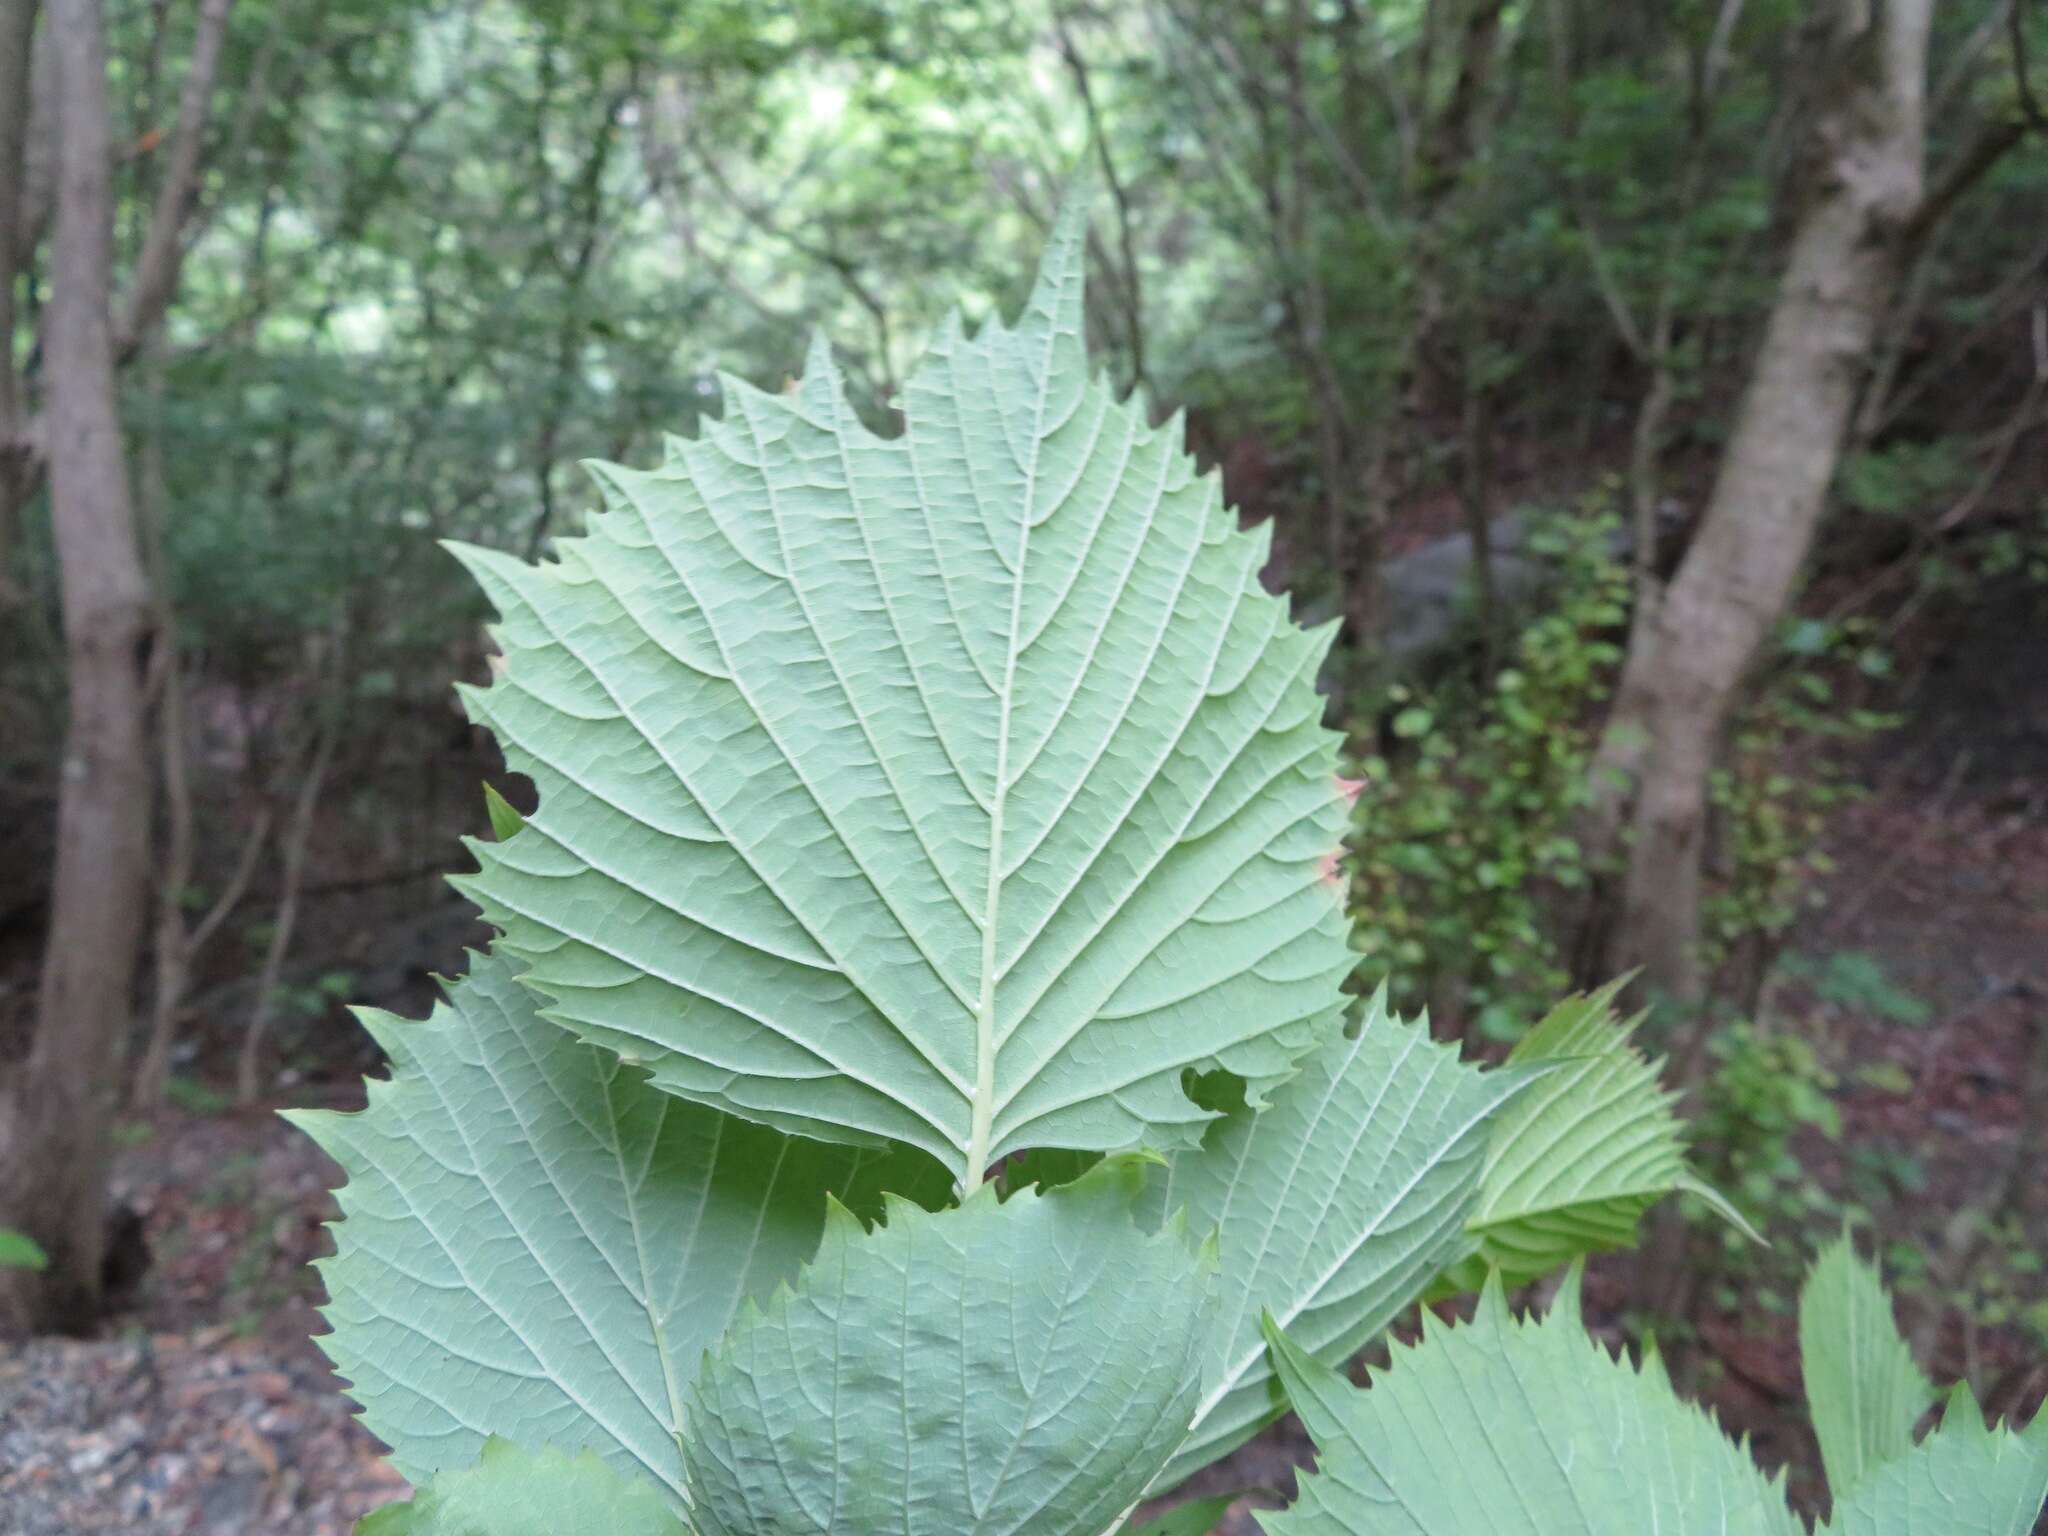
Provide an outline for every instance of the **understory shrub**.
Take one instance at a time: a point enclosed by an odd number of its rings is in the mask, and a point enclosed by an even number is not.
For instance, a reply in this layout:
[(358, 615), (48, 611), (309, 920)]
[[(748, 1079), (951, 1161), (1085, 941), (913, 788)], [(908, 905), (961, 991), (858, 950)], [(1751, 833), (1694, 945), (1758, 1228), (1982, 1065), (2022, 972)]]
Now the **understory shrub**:
[[(1082, 345), (1082, 211), (1060, 220), (1033, 295), (1015, 324), (944, 328), (905, 394), (903, 435), (882, 440), (855, 422), (823, 344), (786, 395), (727, 384), (724, 416), (650, 472), (598, 467), (606, 509), (548, 565), (459, 550), (499, 609), (503, 667), (465, 702), (540, 792), (530, 819), (497, 805), (467, 890), (500, 935), (424, 1024), (363, 1014), (392, 1063), (361, 1113), (294, 1117), (346, 1168), (322, 1341), (418, 1498), (370, 1517), (365, 1532), (747, 1536), (1000, 1533), (1101, 1536), (1296, 1404), (1322, 1445), (1322, 1471), (1272, 1529), (1305, 1533), (1790, 1529), (1778, 1492), (1660, 1378), (1588, 1343), (1570, 1289), (1544, 1322), (1512, 1321), (1503, 1287), (1628, 1240), (1645, 1209), (1692, 1179), (1669, 1098), (1600, 993), (1561, 1004), (1490, 1071), (1343, 986), (1353, 966), (1339, 857), (1348, 799), (1313, 683), (1326, 646), (1258, 585), (1265, 540), (1241, 531), (1179, 442), (1089, 378)], [(1856, 1298), (1815, 1301), (1816, 1408), (1839, 1484), (1834, 1532), (1905, 1531), (1937, 1495), (2003, 1502), (1973, 1530), (2009, 1533), (2048, 1475), (2048, 1447), (1958, 1415), (1912, 1449), (1921, 1385), (1882, 1336), (1872, 1278), (1851, 1267)], [(1419, 1298), (1483, 1286), (1477, 1318), (1428, 1335), (1361, 1397), (1332, 1373)]]
[(1390, 684), (1364, 713), (1389, 720), (1396, 748), (1361, 761), (1352, 898), (1356, 936), (1367, 973), (1386, 976), (1397, 1002), (1468, 1023), (1490, 1041), (1515, 1039), (1570, 980), (1560, 932), (1550, 912), (1558, 893), (1580, 889), (1587, 873), (1573, 820), (1586, 803), (1597, 711), (1621, 655), (1613, 637), (1626, 615), (1626, 569), (1613, 552), (1614, 517), (1596, 502), (1572, 515), (1532, 515), (1527, 549), (1548, 571), (1543, 602), (1513, 638), (1504, 663), (1476, 689), (1449, 683), (1429, 692), (1407, 683)]

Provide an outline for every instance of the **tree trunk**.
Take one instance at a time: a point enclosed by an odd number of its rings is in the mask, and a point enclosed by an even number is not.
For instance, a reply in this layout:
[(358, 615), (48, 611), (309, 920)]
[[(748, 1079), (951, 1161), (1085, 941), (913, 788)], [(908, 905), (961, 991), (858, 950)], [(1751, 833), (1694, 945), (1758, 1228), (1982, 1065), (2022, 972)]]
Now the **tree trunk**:
[(47, 1271), (0, 1270), (0, 1320), (33, 1328), (80, 1331), (98, 1314), (111, 1124), (147, 892), (150, 779), (144, 685), (154, 633), (153, 612), (137, 546), (116, 406), (110, 286), (111, 201), (104, 31), (98, 0), (51, 0), (48, 11), (61, 137), (48, 321), (45, 445), (67, 651), (70, 715), (62, 763), (51, 915), (31, 1052), (0, 1109), (0, 1222), (28, 1232), (50, 1255)]
[(30, 72), (37, 8), (34, 0), (7, 0), (0, 7), (0, 611), (21, 600), (10, 579), (10, 553), (17, 519), (33, 479), (31, 453), (25, 440), (22, 392), (15, 371), (16, 343), (15, 286), (23, 246), (22, 214), (27, 165)]
[[(305, 861), (322, 790), (339, 731), (339, 707), (330, 704), (318, 726), (299, 777), (299, 787), (282, 841), (282, 890), (237, 1062), (237, 1102), (249, 1106), (259, 1094), (261, 1051), (275, 1005), (277, 990), (293, 934), (302, 891)], [(332, 664), (339, 670), (339, 658)]]
[(1609, 971), (1640, 963), (1651, 988), (1684, 1003), (1701, 999), (1706, 983), (1699, 946), (1702, 853), (1709, 771), (1740, 682), (1786, 606), (1819, 526), (1859, 384), (1897, 277), (1898, 235), (1916, 214), (1922, 195), (1924, 80), (1932, 0), (1886, 0), (1878, 6), (1844, 3), (1837, 21), (1836, 69), (1814, 127), (1817, 185), (1800, 218), (1780, 287), (1698, 534), (1645, 632), (1632, 638), (1631, 658), (1601, 750), (1599, 772), (1639, 765), (1619, 917), (1606, 952)]
[(195, 821), (190, 770), (186, 688), (169, 585), (168, 563), (164, 548), (165, 490), (163, 479), (163, 378), (160, 359), (146, 349), (149, 413), (136, 485), (136, 508), (147, 570), (157, 601), (156, 674), (148, 686), (153, 699), (163, 813), (156, 874), (152, 988), (147, 1043), (131, 1084), (130, 1101), (147, 1110), (162, 1103), (177, 1026), (194, 963), (212, 935), (229, 919), (247, 889), (268, 834), (271, 816), (267, 806), (256, 816), (227, 883), (196, 925), (188, 925), (186, 903), (194, 872)]

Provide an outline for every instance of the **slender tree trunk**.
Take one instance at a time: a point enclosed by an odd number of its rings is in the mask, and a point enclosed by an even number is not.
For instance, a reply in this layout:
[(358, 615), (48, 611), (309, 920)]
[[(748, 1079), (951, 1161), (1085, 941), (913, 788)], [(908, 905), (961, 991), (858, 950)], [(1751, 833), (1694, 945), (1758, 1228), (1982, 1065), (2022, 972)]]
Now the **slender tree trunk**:
[(0, 1317), (14, 1325), (75, 1331), (91, 1326), (99, 1306), (110, 1129), (147, 894), (150, 775), (144, 688), (154, 634), (154, 615), (137, 546), (116, 406), (110, 284), (111, 204), (104, 31), (98, 0), (51, 0), (48, 10), (61, 136), (50, 301), (46, 323), (46, 451), (68, 661), (70, 719), (63, 753), (51, 915), (31, 1052), (0, 1109), (0, 1221), (30, 1233), (50, 1255), (47, 1271), (0, 1270)]
[(325, 710), (301, 774), (292, 812), (282, 834), (282, 891), (238, 1058), (237, 1099), (245, 1106), (258, 1098), (261, 1052), (275, 1005), (276, 991), (290, 946), (303, 887), (304, 867), (315, 815), (338, 734), (339, 710), (331, 707)]
[(1897, 278), (1899, 237), (1921, 205), (1924, 138), (1922, 103), (1932, 0), (1888, 0), (1876, 7), (1843, 4), (1837, 26), (1836, 69), (1813, 134), (1820, 180), (1800, 219), (1776, 300), (1697, 537), (1632, 653), (1600, 755), (1602, 772), (1638, 765), (1619, 918), (1607, 949), (1609, 970), (1640, 964), (1651, 987), (1682, 1002), (1701, 999), (1706, 982), (1699, 950), (1699, 914), (1709, 771), (1741, 680), (1784, 610), (1818, 529), (1859, 385)]
[(162, 374), (158, 359), (149, 354), (150, 422), (145, 436), (137, 492), (137, 511), (158, 612), (157, 675), (152, 684), (163, 812), (162, 841), (157, 870), (150, 1021), (146, 1047), (131, 1084), (131, 1102), (148, 1109), (162, 1102), (177, 1025), (195, 959), (238, 905), (249, 884), (269, 830), (271, 814), (266, 806), (255, 818), (228, 881), (196, 925), (188, 926), (186, 900), (194, 872), (195, 821), (190, 776), (187, 700), (163, 545), (165, 506), (162, 455)]
[(8, 572), (13, 534), (34, 473), (25, 431), (23, 392), (14, 372), (16, 318), (14, 304), (16, 276), (26, 243), (23, 234), (23, 194), (26, 181), (31, 67), (37, 7), (35, 0), (0, 0), (0, 611), (20, 600)]
[(1489, 686), (1500, 664), (1502, 616), (1499, 607), (1492, 540), (1493, 458), (1491, 403), (1482, 384), (1468, 381), (1462, 416), (1459, 498), (1472, 558), (1473, 598), (1481, 641), (1481, 677)]

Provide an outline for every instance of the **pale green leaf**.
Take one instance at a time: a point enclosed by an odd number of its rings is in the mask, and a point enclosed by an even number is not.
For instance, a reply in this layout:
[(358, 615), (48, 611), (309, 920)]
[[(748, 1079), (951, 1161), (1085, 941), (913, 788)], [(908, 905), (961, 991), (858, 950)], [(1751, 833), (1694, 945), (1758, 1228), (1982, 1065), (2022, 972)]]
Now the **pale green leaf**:
[(543, 566), (476, 549), (458, 550), (500, 611), (501, 676), (465, 699), (539, 791), (539, 810), (510, 842), (471, 844), (482, 868), (464, 883), (566, 1027), (647, 1066), (663, 1089), (782, 1129), (838, 1140), (886, 1137), (926, 1149), (970, 1187), (1011, 1150), (1194, 1145), (1207, 1116), (1181, 1092), (1183, 1072), (1223, 1068), (1247, 1080), (1254, 1104), (1337, 1026), (1350, 955), (1334, 862), (1346, 819), (1315, 677), (1332, 631), (1303, 632), (1259, 582), (1268, 537), (1244, 532), (1184, 450), (1179, 420), (1157, 427), (1089, 378), (1082, 340), (1083, 213), (1077, 202), (1059, 221), (1031, 299), (1014, 325), (944, 326), (903, 395), (904, 433), (883, 440), (856, 421), (822, 342), (792, 392), (771, 396), (728, 379), (724, 416), (650, 472), (598, 466), (607, 509)]
[(1476, 1289), (1490, 1269), (1498, 1268), (1510, 1286), (1542, 1276), (1577, 1256), (1631, 1246), (1640, 1216), (1661, 1199), (1681, 1191), (1695, 1194), (1751, 1237), (1756, 1235), (1730, 1206), (1688, 1171), (1674, 1094), (1659, 1083), (1657, 1067), (1628, 1043), (1635, 1022), (1618, 1023), (1611, 1006), (1622, 982), (1562, 1002), (1511, 1051), (1509, 1064), (1544, 1069), (1542, 1078), (1496, 1119), (1477, 1206), (1470, 1220), (1470, 1253), (1446, 1274), (1438, 1292)]
[(1838, 1503), (1880, 1465), (1910, 1450), (1914, 1426), (1935, 1395), (1894, 1323), (1891, 1302), (1875, 1270), (1861, 1261), (1845, 1236), (1824, 1250), (1807, 1274), (1799, 1303), (1799, 1341), (1805, 1390), (1831, 1494)]
[(1837, 1501), (1834, 1515), (1822, 1536), (2026, 1536), (2034, 1530), (2048, 1496), (2048, 1413), (2038, 1413), (2024, 1433), (1987, 1425), (1966, 1387), (1957, 1387), (1946, 1406), (1940, 1427), (1911, 1449), (1875, 1467)]
[(396, 1466), (413, 1479), (476, 1460), (487, 1436), (594, 1451), (622, 1473), (648, 1477), (682, 1499), (679, 1403), (682, 1383), (746, 1298), (792, 1274), (817, 1245), (828, 1189), (862, 1209), (878, 1209), (880, 1186), (943, 1198), (943, 1171), (907, 1149), (889, 1155), (801, 1140), (664, 1095), (613, 1058), (543, 1020), (506, 959), (484, 953), (423, 1024), (366, 1010), (362, 1020), (392, 1059), (391, 1081), (371, 1083), (362, 1113), (299, 1112), (290, 1116), (344, 1167), (335, 1255), (319, 1265), (328, 1291), (326, 1349)]
[(1270, 1311), (1314, 1357), (1338, 1365), (1378, 1335), (1458, 1251), (1475, 1197), (1493, 1118), (1530, 1077), (1514, 1069), (1486, 1073), (1461, 1062), (1455, 1049), (1432, 1041), (1424, 1027), (1388, 1015), (1384, 990), (1365, 1007), (1356, 1035), (1334, 1041), (1312, 1056), (1263, 1112), (1239, 1111), (1213, 1126), (1199, 1151), (1179, 1153), (1147, 1189), (1144, 1207), (1153, 1218), (1183, 1209), (1191, 1231), (1218, 1233), (1220, 1324), (1227, 1343), (1204, 1387), (1191, 1436), (1153, 1487), (1162, 1491), (1245, 1441), (1286, 1406), (1271, 1369), (1259, 1317)]
[(1392, 1362), (1362, 1391), (1272, 1327), (1270, 1336), (1277, 1366), (1291, 1402), (1317, 1445), (1317, 1471), (1301, 1479), (1298, 1503), (1280, 1514), (1258, 1516), (1273, 1536), (1641, 1536), (1647, 1532), (1720, 1533), (1743, 1536), (1804, 1536), (1779, 1491), (1704, 1412), (1678, 1399), (1654, 1356), (1639, 1367), (1610, 1354), (1587, 1335), (1580, 1321), (1576, 1271), (1541, 1321), (1511, 1318), (1498, 1276), (1488, 1282), (1470, 1324), (1445, 1326), (1426, 1313), (1423, 1341), (1393, 1346)]
[(957, 1208), (933, 1215), (892, 1199), (885, 1225), (869, 1233), (850, 1215), (835, 1213), (817, 1255), (795, 1287), (744, 1313), (705, 1364), (689, 1395), (688, 1474), (702, 1536), (872, 1536), (879, 1532), (1100, 1536), (1118, 1523), (1186, 1432), (1211, 1334), (1208, 1303), (1214, 1263), (1192, 1251), (1178, 1225), (1146, 1236), (1132, 1220), (1143, 1164), (1115, 1157), (1074, 1183), (1045, 1193), (1029, 1188), (1000, 1203), (991, 1184)]
[(443, 1472), (410, 1501), (376, 1511), (357, 1524), (355, 1536), (690, 1536), (661, 1487), (645, 1480), (627, 1479), (589, 1451), (572, 1456), (550, 1447), (531, 1454), (503, 1439), (486, 1440), (477, 1463)]

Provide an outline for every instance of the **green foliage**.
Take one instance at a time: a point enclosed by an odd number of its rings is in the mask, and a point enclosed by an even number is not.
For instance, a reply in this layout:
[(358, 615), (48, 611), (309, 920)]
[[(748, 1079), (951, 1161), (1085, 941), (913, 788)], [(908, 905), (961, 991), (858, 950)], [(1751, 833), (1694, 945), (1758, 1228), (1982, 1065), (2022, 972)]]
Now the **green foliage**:
[(1933, 1011), (1924, 999), (1894, 982), (1880, 957), (1862, 949), (1831, 950), (1822, 957), (1796, 952), (1785, 955), (1779, 965), (1785, 975), (1808, 984), (1819, 1001), (1837, 1009), (1914, 1029), (1928, 1024)]
[[(1148, 1223), (1179, 1215), (1195, 1231), (1215, 1230), (1221, 1257), (1220, 1362), (1209, 1371), (1189, 1436), (1152, 1483), (1160, 1491), (1235, 1448), (1282, 1411), (1259, 1324), (1262, 1312), (1278, 1316), (1319, 1359), (1344, 1360), (1378, 1336), (1434, 1276), (1461, 1256), (1506, 1115), (1532, 1088), (1528, 1070), (1481, 1072), (1459, 1062), (1454, 1049), (1432, 1042), (1422, 1027), (1389, 1016), (1383, 990), (1366, 1007), (1351, 1036), (1315, 1054), (1262, 1112), (1239, 1106), (1213, 1127), (1198, 1150), (1176, 1154), (1145, 1194)], [(1294, 1212), (1316, 1212), (1313, 1222), (1279, 1219)]]
[(652, 1484), (628, 1480), (589, 1452), (572, 1457), (548, 1448), (531, 1455), (503, 1439), (485, 1441), (477, 1463), (441, 1474), (413, 1500), (381, 1509), (358, 1523), (355, 1536), (556, 1536), (567, 1530), (601, 1531), (607, 1536), (690, 1536), (689, 1529)]
[(10, 1227), (0, 1227), (0, 1268), (24, 1268), (32, 1270), (41, 1270), (47, 1267), (48, 1259), (42, 1248), (26, 1234)]
[(1227, 1495), (1191, 1500), (1141, 1527), (1130, 1527), (1129, 1536), (1206, 1536), (1221, 1519), (1234, 1501), (1235, 1496)]
[(493, 837), (500, 842), (507, 840), (523, 828), (524, 818), (493, 785), (483, 785), (487, 813)]
[(1950, 1394), (1939, 1428), (1904, 1455), (1886, 1461), (1840, 1500), (1822, 1536), (1921, 1536), (1925, 1533), (1960, 1536), (2026, 1536), (2034, 1530), (2048, 1493), (2048, 1415), (2038, 1413), (2023, 1433), (1986, 1422), (1966, 1385), (1958, 1384)]
[(1147, 1165), (1121, 1156), (1052, 1191), (1025, 1190), (1000, 1203), (992, 1185), (939, 1215), (896, 1201), (872, 1233), (841, 1208), (829, 1215), (821, 1248), (795, 1287), (744, 1313), (710, 1354), (685, 1399), (685, 1463), (700, 1536), (744, 1536), (783, 1531), (967, 1530), (1057, 1536), (1096, 1536), (1113, 1527), (1186, 1432), (1212, 1349), (1215, 1252), (1193, 1252), (1182, 1220), (1145, 1237), (1132, 1224)]
[(415, 1479), (471, 1460), (493, 1432), (518, 1443), (593, 1450), (622, 1473), (651, 1476), (679, 1498), (683, 1487), (674, 1403), (700, 1354), (724, 1332), (746, 1297), (764, 1295), (812, 1254), (825, 1221), (825, 1196), (874, 1214), (884, 1189), (942, 1199), (945, 1185), (915, 1152), (826, 1146), (669, 1098), (633, 1069), (545, 1021), (506, 958), (481, 954), (427, 1022), (413, 1025), (367, 1009), (359, 1017), (393, 1062), (390, 1082), (371, 1085), (369, 1108), (357, 1114), (305, 1110), (288, 1115), (347, 1170), (336, 1256), (319, 1262), (333, 1331), (320, 1340), (398, 1468)]
[(1914, 1427), (1933, 1399), (1933, 1389), (1921, 1373), (1892, 1318), (1891, 1303), (1875, 1270), (1861, 1262), (1846, 1236), (1822, 1252), (1809, 1271), (1799, 1304), (1799, 1335), (1803, 1382), (1832, 1497), (1837, 1505), (1883, 1465), (1906, 1454), (1912, 1448)]
[(474, 548), (458, 550), (502, 613), (500, 680), (463, 697), (539, 791), (540, 809), (511, 840), (471, 843), (482, 869), (462, 881), (562, 1025), (645, 1066), (662, 1090), (790, 1131), (830, 1139), (888, 1137), (925, 1150), (972, 1190), (1001, 1156), (1033, 1146), (1191, 1145), (1204, 1119), (1180, 1090), (1182, 1072), (1223, 1069), (1246, 1080), (1254, 1104), (1335, 1026), (1350, 956), (1332, 864), (1343, 824), (1334, 749), (1313, 684), (1331, 633), (1301, 631), (1257, 581), (1267, 543), (1242, 533), (1178, 440), (1089, 379), (1082, 345), (1085, 220), (1077, 202), (1056, 229), (1035, 292), (1015, 325), (948, 326), (907, 387), (903, 435), (879, 439), (856, 421), (822, 339), (798, 388), (777, 397), (728, 380), (725, 417), (651, 473), (599, 468), (608, 510), (540, 567)]
[[(1767, 1233), (1798, 1233), (1835, 1218), (1838, 1209), (1827, 1191), (1812, 1181), (1797, 1149), (1802, 1135), (1832, 1141), (1840, 1137), (1840, 1117), (1831, 1094), (1837, 1080), (1806, 1035), (1786, 1029), (1766, 1030), (1739, 1018), (1717, 1025), (1707, 1043), (1710, 1068), (1703, 1086), (1696, 1128), (1703, 1172)], [(1771, 1310), (1789, 1309), (1794, 1275), (1784, 1270), (1781, 1256), (1724, 1236), (1718, 1267), (1745, 1280), (1742, 1292), (1730, 1291), (1725, 1299)]]
[(1467, 1222), (1468, 1250), (1445, 1278), (1442, 1289), (1479, 1289), (1490, 1273), (1512, 1286), (1547, 1274), (1577, 1255), (1629, 1247), (1642, 1214), (1670, 1193), (1687, 1192), (1707, 1202), (1736, 1232), (1753, 1239), (1756, 1235), (1736, 1211), (1688, 1171), (1672, 1094), (1659, 1087), (1657, 1067), (1632, 1049), (1628, 1038), (1640, 1019), (1621, 1024), (1611, 1009), (1622, 983), (1569, 999), (1551, 1011), (1510, 1053), (1507, 1066), (1531, 1073), (1534, 1083), (1495, 1121), (1477, 1204)]
[(1618, 652), (1612, 638), (1625, 613), (1626, 572), (1609, 551), (1615, 520), (1595, 506), (1579, 516), (1542, 519), (1530, 531), (1531, 550), (1551, 571), (1549, 595), (1515, 638), (1508, 660), (1476, 699), (1452, 690), (1425, 700), (1398, 684), (1385, 697), (1400, 750), (1361, 763), (1363, 782), (1355, 810), (1354, 939), (1372, 967), (1390, 975), (1403, 1004), (1442, 1003), (1445, 990), (1489, 1039), (1513, 1040), (1568, 982), (1547, 912), (1557, 891), (1580, 887), (1586, 874), (1571, 818), (1585, 802), (1595, 722), (1592, 708), (1604, 694)]
[[(730, 387), (728, 420), (650, 476), (605, 470), (614, 500), (589, 537), (535, 569), (473, 554), (500, 602), (508, 660), (499, 684), (472, 698), (540, 788), (540, 811), (472, 844), (484, 870), (472, 882), (505, 935), (422, 1025), (362, 1015), (393, 1064), (360, 1113), (293, 1116), (344, 1168), (324, 1342), (368, 1423), (427, 1492), (366, 1528), (455, 1532), (688, 1529), (701, 1536), (865, 1536), (877, 1529), (1097, 1536), (1249, 1435), (1281, 1407), (1275, 1373), (1330, 1445), (1294, 1528), (1315, 1530), (1341, 1462), (1334, 1368), (1451, 1267), (1503, 1255), (1527, 1276), (1625, 1238), (1641, 1209), (1693, 1187), (1655, 1069), (1630, 1050), (1606, 992), (1563, 1005), (1491, 1072), (1388, 1013), (1383, 993), (1341, 1028), (1337, 984), (1349, 966), (1333, 868), (1341, 799), (1310, 681), (1322, 648), (1256, 587), (1262, 554), (1198, 484), (1170, 438), (1084, 381), (1077, 214), (1061, 223), (1035, 296), (1017, 326), (952, 327), (912, 389), (906, 436), (878, 440), (846, 415), (823, 350), (781, 399)], [(1509, 1324), (1497, 1267), (1457, 1345), (1486, 1380), (1496, 1416), (1522, 1371), (1541, 1374), (1547, 1426), (1577, 1437), (1637, 1403), (1642, 1387), (1575, 1328)], [(1770, 1492), (1698, 1415), (1652, 1405), (1631, 1424), (1636, 1454), (1685, 1481), (1704, 1516)], [(1598, 1496), (1612, 1469), (1554, 1455), (1538, 1475), (1508, 1467), (1488, 1496), (1554, 1487), (1550, 1510)], [(1437, 1380), (1433, 1338), (1395, 1380), (1448, 1421), (1477, 1419), (1479, 1374)], [(1404, 1448), (1393, 1484), (1440, 1482), (1495, 1430)]]
[(1966, 482), (1970, 473), (1964, 444), (1950, 438), (1939, 438), (1929, 442), (1901, 442), (1847, 456), (1839, 473), (1840, 493), (1847, 504), (1861, 512), (1882, 517), (1897, 518), (1921, 513), (1928, 505), (1948, 501)]
[(1770, 959), (1800, 916), (1815, 900), (1818, 881), (1833, 867), (1820, 842), (1829, 814), (1858, 794), (1844, 767), (1849, 753), (1898, 721), (1860, 702), (1869, 689), (1883, 686), (1891, 667), (1889, 655), (1870, 642), (1866, 625), (1805, 620), (1787, 626), (1777, 665), (1752, 695), (1732, 733), (1729, 748), (1709, 779), (1709, 801), (1725, 828), (1725, 871), (1702, 903), (1703, 942), (1710, 956), (1724, 958), (1751, 949)]
[[(1428, 1319), (1420, 1343), (1395, 1346), (1392, 1360), (1362, 1392), (1272, 1327), (1272, 1349), (1289, 1397), (1318, 1447), (1318, 1471), (1303, 1479), (1297, 1505), (1261, 1522), (1277, 1536), (1626, 1536), (1646, 1530), (1722, 1530), (1798, 1536), (1804, 1531), (1778, 1489), (1703, 1411), (1679, 1399), (1653, 1350), (1637, 1365), (1611, 1355), (1584, 1331), (1576, 1269), (1544, 1319), (1515, 1319), (1498, 1282), (1490, 1283), (1471, 1322), (1449, 1326)], [(1871, 1275), (1843, 1270), (1838, 1249), (1808, 1290), (1801, 1317), (1809, 1374), (1831, 1467), (1853, 1468), (1856, 1481), (1837, 1490), (1834, 1513), (1818, 1536), (2028, 1536), (2048, 1494), (2048, 1414), (2022, 1434), (1987, 1425), (1959, 1387), (1940, 1428), (1914, 1447), (1900, 1416), (1921, 1385), (1890, 1330), (1888, 1303)]]
[(1270, 1339), (1288, 1396), (1318, 1448), (1318, 1471), (1302, 1480), (1297, 1504), (1262, 1523), (1276, 1536), (1631, 1536), (1647, 1530), (1722, 1530), (1793, 1536), (1801, 1530), (1778, 1491), (1704, 1412), (1677, 1399), (1654, 1353), (1637, 1366), (1612, 1356), (1583, 1329), (1576, 1271), (1542, 1321), (1511, 1317), (1500, 1281), (1490, 1281), (1469, 1324), (1446, 1325), (1429, 1316), (1420, 1344), (1395, 1344), (1391, 1362), (1364, 1392), (1300, 1350), (1276, 1327)]

